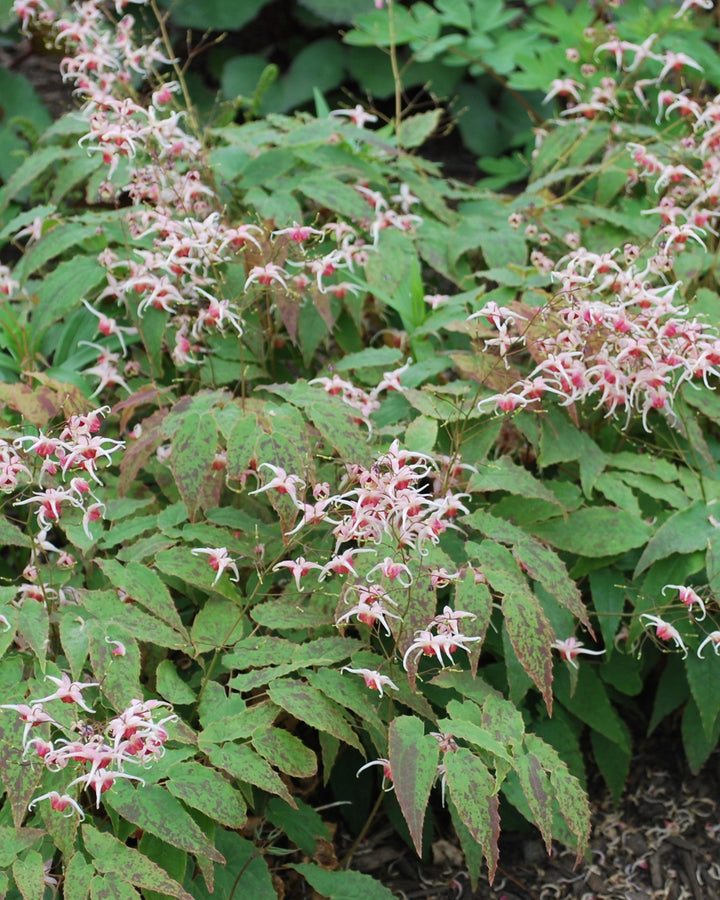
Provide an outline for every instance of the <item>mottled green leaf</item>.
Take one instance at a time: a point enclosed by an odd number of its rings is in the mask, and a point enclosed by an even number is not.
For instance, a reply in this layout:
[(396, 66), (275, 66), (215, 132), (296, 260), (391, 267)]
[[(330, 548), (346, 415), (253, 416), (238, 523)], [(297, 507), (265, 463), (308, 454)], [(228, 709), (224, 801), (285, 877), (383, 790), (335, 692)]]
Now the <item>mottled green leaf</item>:
[(72, 855), (65, 869), (63, 887), (63, 894), (64, 900), (87, 900), (92, 878), (95, 870), (86, 860), (82, 853), (78, 851)]
[[(39, 844), (45, 835), (44, 828), (31, 828), (0, 826), (0, 867), (5, 868), (11, 866), (13, 861), (23, 852), (34, 845)], [(7, 770), (3, 767), (3, 776)]]
[(552, 837), (552, 803), (553, 795), (549, 776), (544, 770), (539, 759), (535, 754), (526, 751), (518, 754), (513, 762), (513, 768), (518, 776), (521, 787), (531, 812), (534, 821), (541, 833), (548, 853), (550, 852)]
[(271, 700), (296, 718), (319, 731), (325, 731), (363, 752), (357, 737), (347, 721), (342, 708), (327, 697), (316, 688), (303, 681), (297, 680), (284, 680), (273, 683), (267, 691)]
[(210, 475), (212, 463), (217, 449), (217, 431), (214, 419), (209, 415), (190, 414), (184, 417), (173, 437), (170, 463), (178, 490), (187, 508), (191, 521), (195, 520), (203, 493), (203, 489)]
[(168, 774), (167, 789), (176, 797), (191, 807), (198, 810), (218, 822), (231, 828), (241, 828), (246, 820), (245, 805), (241, 794), (217, 770), (192, 762), (181, 762), (171, 767)]
[[(3, 710), (0, 714), (0, 774), (10, 805), (14, 824), (19, 828), (27, 813), (27, 807), (33, 796), (42, 773), (40, 767), (23, 765), (23, 724), (16, 712), (11, 710)], [(2, 849), (5, 845), (0, 843), (0, 858), (2, 858)]]
[(256, 751), (246, 744), (236, 744), (226, 743), (221, 747), (210, 746), (207, 752), (212, 763), (225, 771), (241, 782), (258, 786), (268, 792), (279, 796), (293, 807), (295, 804), (284, 783), (277, 773), (270, 766)]
[(369, 462), (369, 451), (367, 437), (367, 429), (357, 423), (358, 411), (344, 402), (340, 397), (327, 393), (320, 385), (309, 385), (305, 382), (299, 381), (289, 385), (277, 386), (282, 389), (283, 395), (289, 402), (303, 410), (330, 446), (337, 451), (343, 460), (364, 463)]
[(12, 871), (17, 886), (25, 900), (37, 900), (44, 895), (44, 878), (43, 859), (40, 853), (36, 851), (30, 851), (22, 858), (15, 859), (12, 865)]
[(200, 653), (208, 652), (228, 646), (235, 645), (243, 636), (245, 632), (245, 618), (243, 612), (233, 601), (215, 596), (210, 596), (197, 614), (193, 622), (191, 634), (192, 643)]
[(388, 740), (390, 768), (396, 796), (418, 855), (422, 856), (423, 826), (431, 789), (436, 776), (439, 754), (439, 745), (435, 738), (424, 733), (424, 726), (421, 720), (413, 716), (396, 716), (390, 723)]
[(438, 126), (443, 111), (439, 107), (427, 112), (415, 114), (401, 120), (399, 131), (399, 143), (401, 147), (408, 148), (419, 147), (431, 136)]
[(132, 603), (123, 603), (116, 593), (108, 591), (98, 591), (78, 590), (78, 595), (87, 611), (93, 617), (102, 622), (109, 635), (113, 625), (117, 625), (146, 642), (152, 642), (164, 647), (179, 649), (190, 649), (184, 638), (163, 622), (144, 612)]
[(102, 876), (96, 875), (92, 880), (90, 887), (90, 892), (91, 900), (138, 900), (140, 895), (128, 881), (124, 879), (120, 873), (113, 873), (113, 877)]
[(129, 598), (138, 603), (184, 636), (187, 635), (168, 588), (155, 572), (146, 566), (135, 562), (129, 562), (125, 566), (113, 559), (101, 559), (98, 563), (114, 588), (125, 592)]
[(577, 837), (576, 856), (578, 861), (583, 857), (590, 838), (590, 809), (587, 796), (579, 780), (571, 773), (554, 748), (534, 734), (526, 734), (524, 743), (537, 761), (549, 775), (552, 793), (562, 816), (570, 830)]
[(498, 841), (500, 826), (498, 797), (494, 778), (484, 764), (467, 749), (460, 748), (456, 751), (445, 754), (443, 761), (446, 769), (448, 791), (459, 816), (477, 843), (481, 845), (488, 868), (489, 882), (493, 882), (498, 862)]
[(317, 760), (314, 752), (294, 735), (282, 728), (266, 727), (255, 730), (252, 735), (252, 743), (259, 754), (280, 771), (294, 777), (305, 778), (312, 777), (317, 771)]
[[(144, 695), (140, 686), (140, 651), (137, 642), (129, 631), (114, 625), (93, 621), (85, 627), (88, 638), (89, 653), (94, 677), (100, 684), (102, 691), (116, 709), (125, 709), (132, 699)], [(117, 646), (106, 641), (105, 637), (122, 642), (124, 649), (124, 655), (115, 655)]]
[(96, 869), (104, 873), (116, 873), (131, 883), (139, 887), (157, 891), (178, 900), (194, 900), (191, 896), (159, 866), (138, 851), (125, 845), (107, 832), (101, 832), (93, 824), (83, 826), (83, 840), (86, 850), (93, 856)]
[(48, 642), (49, 622), (47, 609), (44, 603), (40, 603), (27, 599), (20, 608), (17, 619), (17, 631), (21, 634), (36, 656), (40, 661), (40, 665), (44, 668)]
[(231, 600), (236, 600), (238, 596), (238, 589), (230, 579), (232, 573), (224, 572), (214, 585), (216, 573), (210, 566), (207, 555), (192, 555), (190, 546), (177, 546), (158, 553), (156, 557), (156, 564), (158, 569), (169, 576), (173, 576), (202, 589), (220, 594)]
[(24, 534), (21, 530), (7, 519), (4, 515), (0, 515), (0, 544), (8, 546), (32, 547), (32, 542), (28, 535)]
[(118, 778), (112, 789), (104, 795), (104, 802), (130, 822), (172, 845), (191, 853), (204, 856), (216, 862), (225, 863), (223, 857), (207, 839), (201, 830), (179, 801), (165, 789), (156, 785), (132, 786)]

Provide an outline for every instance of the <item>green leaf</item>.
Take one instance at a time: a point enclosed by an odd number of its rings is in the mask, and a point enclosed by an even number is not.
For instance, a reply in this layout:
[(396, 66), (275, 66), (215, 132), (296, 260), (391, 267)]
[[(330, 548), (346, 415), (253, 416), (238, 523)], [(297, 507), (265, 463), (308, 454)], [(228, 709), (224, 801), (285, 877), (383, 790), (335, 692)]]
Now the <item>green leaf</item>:
[(423, 844), (423, 828), (430, 792), (436, 777), (439, 754), (439, 746), (436, 739), (424, 733), (424, 726), (421, 720), (413, 716), (397, 716), (391, 721), (389, 729), (389, 758), (393, 784), (400, 807), (410, 832), (418, 856), (422, 856)]
[(366, 268), (366, 282), (354, 274), (348, 277), (361, 287), (371, 291), (376, 297), (400, 315), (405, 329), (411, 334), (414, 329), (422, 324), (427, 314), (428, 308), (425, 302), (419, 263), (416, 251), (410, 238), (405, 234), (395, 229), (383, 231), (377, 247)]
[(196, 648), (198, 653), (208, 652), (234, 645), (245, 634), (244, 615), (241, 609), (233, 602), (225, 598), (210, 596), (197, 614), (193, 622), (191, 634), (192, 643)]
[(226, 743), (221, 747), (210, 746), (208, 754), (212, 763), (234, 777), (240, 782), (255, 785), (270, 793), (275, 794), (294, 807), (294, 801), (281, 778), (261, 756), (248, 745)]
[(300, 0), (300, 5), (306, 7), (314, 13), (325, 20), (335, 24), (349, 24), (358, 11), (358, 7), (357, 0)]
[[(111, 624), (94, 621), (86, 626), (88, 646), (94, 676), (101, 686), (102, 691), (116, 709), (126, 709), (132, 699), (144, 695), (140, 686), (140, 651), (137, 643), (131, 632)], [(105, 637), (119, 641), (124, 645), (125, 651), (124, 655), (113, 655), (117, 646), (106, 642)]]
[(699, 712), (706, 738), (709, 742), (717, 729), (717, 724), (720, 717), (720, 691), (718, 687), (720, 683), (720, 656), (712, 652), (707, 652), (702, 660), (694, 653), (690, 653), (685, 661), (686, 674), (692, 696)]
[(220, 772), (194, 762), (181, 762), (171, 766), (168, 774), (167, 789), (176, 797), (192, 808), (196, 809), (218, 822), (231, 828), (241, 829), (246, 820), (245, 804), (239, 791), (232, 786)]
[(179, 493), (188, 510), (191, 521), (195, 521), (198, 509), (203, 500), (203, 489), (208, 480), (217, 447), (217, 430), (213, 416), (192, 414), (184, 417), (173, 438), (170, 463)]
[(138, 900), (139, 895), (130, 883), (122, 877), (120, 873), (114, 873), (114, 877), (110, 879), (104, 876), (94, 876), (90, 886), (91, 900)]
[(399, 130), (399, 145), (406, 149), (419, 147), (434, 133), (438, 126), (443, 112), (440, 107), (427, 112), (415, 114), (401, 120)]
[(63, 894), (64, 900), (87, 900), (91, 882), (95, 870), (86, 860), (81, 852), (76, 851), (71, 857), (65, 869), (63, 885)]
[(596, 558), (621, 554), (645, 544), (652, 534), (651, 526), (627, 511), (611, 507), (588, 507), (569, 513), (565, 518), (532, 525), (528, 527), (536, 536), (565, 551), (575, 553), (582, 557)]
[(329, 842), (331, 838), (328, 828), (319, 813), (298, 798), (296, 809), (291, 808), (288, 804), (276, 797), (270, 797), (266, 805), (265, 814), (268, 820), (277, 827), (281, 828), (290, 840), (294, 843), (308, 856), (312, 857), (315, 852), (317, 837)]
[(105, 278), (106, 271), (98, 262), (96, 257), (86, 256), (77, 256), (71, 260), (59, 263), (42, 281), (37, 290), (38, 305), (34, 311), (32, 320), (34, 332), (39, 335), (52, 324), (58, 321), (79, 305), (84, 298)]
[(23, 189), (37, 181), (41, 175), (55, 163), (67, 155), (67, 150), (57, 146), (50, 146), (37, 149), (22, 162), (7, 180), (0, 193), (0, 212), (4, 211), (8, 205)]
[(36, 243), (27, 250), (15, 269), (15, 277), (23, 284), (29, 276), (55, 257), (72, 248), (78, 249), (87, 238), (96, 236), (99, 222), (83, 222), (71, 220), (54, 226)]
[(446, 770), (448, 791), (459, 816), (476, 842), (481, 846), (488, 868), (488, 873), (490, 884), (494, 879), (498, 862), (498, 841), (500, 826), (497, 791), (494, 779), (485, 765), (467, 749), (460, 748), (453, 752), (446, 753), (443, 760)]
[(289, 385), (281, 386), (285, 398), (292, 404), (302, 409), (329, 445), (337, 451), (343, 460), (369, 464), (369, 449), (367, 445), (367, 430), (357, 425), (358, 412), (343, 401), (340, 397), (329, 394), (320, 387), (309, 385), (305, 382), (299, 381)]
[(555, 680), (555, 696), (561, 704), (578, 718), (607, 739), (617, 745), (618, 751), (630, 755), (631, 748), (627, 729), (608, 698), (608, 690), (597, 675), (590, 667), (580, 665), (575, 691), (571, 693), (569, 676), (563, 667), (558, 669)]
[(228, 861), (225, 865), (215, 869), (215, 889), (212, 893), (205, 884), (197, 879), (191, 885), (194, 900), (219, 900), (235, 896), (235, 900), (277, 900), (277, 895), (266, 863), (260, 850), (251, 841), (244, 839), (234, 832), (218, 830), (216, 837), (216, 844)]
[(357, 220), (367, 215), (368, 207), (366, 201), (352, 186), (321, 173), (314, 175), (303, 175), (299, 185), (299, 190), (310, 200), (353, 220)]
[(228, 4), (225, 0), (161, 0), (161, 6), (170, 9), (173, 23), (182, 27), (194, 28), (204, 32), (209, 29), (220, 31), (237, 31), (255, 18), (271, 0), (245, 0), (241, 3)]
[(525, 468), (514, 463), (510, 457), (505, 456), (480, 464), (478, 472), (471, 476), (467, 490), (483, 492), (502, 491), (542, 500), (561, 507), (561, 504), (556, 495), (545, 486), (542, 481), (538, 480)]
[(438, 720), (438, 727), (442, 732), (451, 734), (455, 737), (468, 741), (497, 757), (506, 761), (510, 761), (510, 755), (505, 745), (490, 735), (487, 730), (477, 720), (482, 714), (480, 708), (472, 702), (460, 702), (452, 699), (447, 706), (447, 711), (452, 718)]
[(186, 632), (169, 591), (167, 587), (157, 574), (146, 566), (135, 562), (129, 562), (125, 566), (113, 559), (99, 559), (98, 563), (114, 588), (125, 592), (130, 600), (137, 602), (181, 634), (183, 637), (187, 637)]
[(156, 673), (156, 684), (158, 693), (171, 703), (181, 705), (194, 703), (196, 699), (196, 693), (181, 676), (175, 664), (171, 660), (165, 659), (158, 665)]
[(30, 851), (21, 859), (17, 859), (13, 862), (12, 869), (16, 884), (25, 900), (37, 900), (44, 895), (44, 878), (43, 859), (40, 853), (36, 851)]
[(620, 800), (623, 795), (625, 784), (630, 768), (632, 756), (628, 741), (628, 748), (620, 747), (617, 742), (608, 738), (601, 731), (591, 730), (590, 736), (593, 755), (602, 775), (612, 794), (615, 804), (619, 804)]
[(698, 502), (687, 508), (674, 513), (661, 525), (650, 539), (636, 567), (633, 578), (635, 578), (649, 567), (656, 560), (665, 558), (673, 553), (690, 553), (696, 550), (706, 549), (710, 540), (716, 535), (716, 529), (711, 520), (715, 508), (703, 502)]
[(394, 894), (382, 884), (370, 876), (359, 872), (348, 870), (332, 871), (310, 863), (290, 864), (290, 868), (297, 870), (317, 892), (328, 900), (394, 900)]
[(685, 708), (682, 721), (682, 737), (683, 745), (690, 769), (693, 774), (697, 774), (710, 755), (716, 748), (720, 739), (720, 716), (716, 721), (709, 739), (705, 732), (697, 705), (691, 698)]
[(119, 875), (138, 887), (157, 891), (178, 900), (194, 900), (191, 896), (159, 866), (136, 850), (128, 847), (107, 832), (100, 832), (95, 825), (88, 824), (82, 827), (83, 841), (86, 849), (93, 856), (96, 869), (104, 873), (111, 873)]
[(48, 643), (49, 623), (48, 612), (44, 603), (38, 603), (34, 601), (25, 601), (20, 608), (17, 620), (17, 630), (31, 648), (44, 669)]
[(556, 637), (551, 625), (536, 596), (532, 593), (518, 564), (507, 549), (487, 539), (480, 546), (479, 555), (482, 560), (482, 569), (493, 589), (503, 595), (502, 606), (507, 632), (518, 660), (542, 694), (549, 712), (552, 707), (552, 660), (551, 645)]
[(224, 858), (207, 839), (200, 828), (177, 799), (165, 789), (155, 784), (137, 788), (118, 779), (111, 790), (104, 795), (104, 802), (128, 821), (172, 845), (193, 854), (200, 855), (219, 863), (225, 863)]
[(32, 540), (4, 516), (0, 516), (0, 544), (8, 546), (18, 546), (28, 548), (32, 546)]
[(252, 743), (258, 753), (276, 768), (288, 775), (300, 778), (309, 778), (317, 773), (317, 760), (314, 752), (294, 735), (282, 728), (267, 727), (255, 730), (252, 735)]
[[(31, 828), (0, 826), (0, 867), (5, 868), (10, 867), (15, 859), (26, 850), (41, 841), (46, 833), (42, 828)], [(3, 760), (3, 776), (8, 771)]]
[(285, 710), (292, 716), (321, 732), (327, 732), (363, 752), (357, 737), (347, 721), (341, 707), (332, 701), (316, 688), (303, 681), (287, 679), (273, 683), (268, 689), (268, 695), (273, 702)]

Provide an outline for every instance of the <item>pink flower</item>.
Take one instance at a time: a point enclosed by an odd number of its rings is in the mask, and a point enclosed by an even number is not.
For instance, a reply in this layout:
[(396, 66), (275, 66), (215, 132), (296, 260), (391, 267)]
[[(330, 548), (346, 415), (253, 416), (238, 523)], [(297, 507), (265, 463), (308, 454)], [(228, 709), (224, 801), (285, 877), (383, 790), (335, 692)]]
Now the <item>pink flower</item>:
[(229, 580), (239, 582), (239, 576), (236, 561), (229, 556), (227, 548), (221, 547), (219, 548), (195, 548), (190, 552), (195, 555), (206, 554), (209, 556), (209, 564), (212, 569), (217, 572), (216, 576), (213, 582), (213, 586), (215, 585), (224, 571), (228, 570), (233, 573), (235, 577)]
[(703, 657), (702, 652), (706, 645), (710, 644), (716, 655), (720, 657), (720, 630), (716, 630), (707, 635), (698, 648), (697, 653), (698, 657), (702, 659)]
[(75, 703), (87, 712), (93, 713), (95, 711), (87, 706), (82, 697), (82, 691), (88, 688), (99, 686), (99, 683), (85, 683), (73, 682), (66, 673), (62, 673), (60, 678), (49, 675), (46, 676), (45, 680), (49, 680), (57, 685), (57, 690), (46, 697), (38, 699), (35, 703), (46, 703), (58, 699), (65, 703)]
[(646, 619), (650, 625), (655, 626), (656, 636), (663, 641), (673, 641), (678, 649), (683, 649), (683, 658), (687, 657), (687, 648), (680, 634), (674, 626), (657, 616), (649, 614), (641, 614), (640, 619)]
[(578, 655), (601, 655), (606, 652), (604, 649), (595, 651), (584, 648), (583, 642), (577, 640), (573, 635), (563, 640), (557, 640), (552, 643), (551, 647), (559, 651), (561, 658), (571, 664), (575, 668), (579, 668), (575, 661)]
[(667, 584), (662, 589), (661, 593), (664, 597), (666, 589), (677, 589), (679, 593), (679, 599), (687, 608), (692, 616), (692, 606), (697, 604), (702, 614), (696, 621), (702, 621), (706, 615), (705, 605), (703, 601), (693, 588), (681, 585)]
[(386, 686), (398, 691), (397, 685), (387, 676), (385, 676), (376, 671), (365, 668), (352, 668), (348, 666), (343, 666), (340, 671), (342, 672), (347, 671), (352, 673), (361, 675), (363, 678), (367, 687), (378, 691), (381, 698), (383, 695), (383, 687)]

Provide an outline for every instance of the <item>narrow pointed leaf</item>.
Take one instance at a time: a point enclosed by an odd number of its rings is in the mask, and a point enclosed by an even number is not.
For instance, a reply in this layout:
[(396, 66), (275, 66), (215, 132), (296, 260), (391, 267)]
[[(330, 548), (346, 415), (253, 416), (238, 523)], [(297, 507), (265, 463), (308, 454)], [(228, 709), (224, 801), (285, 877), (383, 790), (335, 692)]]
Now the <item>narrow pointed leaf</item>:
[(576, 857), (578, 861), (583, 857), (590, 838), (590, 809), (587, 796), (579, 780), (572, 774), (555, 749), (536, 735), (528, 734), (525, 739), (525, 744), (549, 775), (553, 794), (562, 816), (571, 832), (577, 838)]
[(467, 749), (462, 748), (444, 755), (444, 762), (446, 770), (448, 791), (460, 817), (477, 843), (481, 846), (488, 868), (489, 882), (493, 882), (498, 862), (498, 842), (500, 823), (498, 798), (494, 778), (484, 764)]
[(190, 762), (181, 762), (171, 767), (168, 775), (167, 788), (172, 794), (189, 806), (200, 811), (224, 825), (234, 828), (241, 828), (246, 820), (246, 809), (242, 796), (221, 773), (209, 767)]
[(437, 774), (439, 747), (437, 740), (430, 735), (425, 735), (422, 721), (414, 716), (398, 716), (389, 725), (389, 759), (395, 793), (418, 855), (422, 856), (423, 825), (431, 789)]

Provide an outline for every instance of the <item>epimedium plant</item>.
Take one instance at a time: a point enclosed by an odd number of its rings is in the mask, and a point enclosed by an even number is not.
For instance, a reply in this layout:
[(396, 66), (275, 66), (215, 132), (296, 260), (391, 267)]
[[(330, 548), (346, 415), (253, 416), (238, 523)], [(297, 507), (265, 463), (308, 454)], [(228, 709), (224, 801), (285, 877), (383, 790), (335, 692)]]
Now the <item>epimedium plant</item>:
[[(561, 117), (540, 133), (526, 191), (510, 199), (453, 183), (412, 152), (435, 128), (435, 114), (416, 114), (378, 130), (363, 108), (329, 111), (317, 96), (318, 116), (277, 116), (199, 134), (181, 71), (165, 83), (151, 73), (174, 62), (161, 39), (140, 43), (129, 4), (119, 1), (110, 19), (91, 1), (68, 11), (32, 1), (15, 5), (24, 25), (64, 50), (63, 75), (76, 86), (84, 107), (53, 124), (2, 189), (3, 237), (20, 258), (2, 265), (4, 544), (3, 628), (3, 874), (7, 891), (35, 898), (60, 877), (64, 896), (97, 897), (108, 873), (128, 896), (276, 895), (267, 861), (279, 852), (301, 861), (271, 866), (275, 879), (304, 879), (322, 895), (357, 889), (380, 899), (388, 889), (318, 853), (329, 834), (316, 798), (347, 798), (361, 811), (364, 779), (376, 778), (378, 801), (355, 826), (358, 841), (384, 803), (419, 853), (427, 846), (427, 803), (436, 785), (433, 818), (452, 822), (474, 881), (484, 859), (493, 878), (504, 803), (582, 856), (589, 838), (580, 732), (588, 725), (594, 758), (617, 796), (630, 758), (630, 733), (621, 715), (665, 660), (650, 725), (682, 705), (685, 752), (696, 768), (717, 744), (718, 701), (711, 688), (718, 644), (714, 620), (714, 437), (693, 411), (714, 422), (715, 331), (688, 308), (710, 309), (713, 105), (692, 81), (666, 88), (662, 79), (691, 77), (701, 63), (675, 46), (688, 31), (685, 9), (658, 12), (654, 40), (632, 42), (641, 23), (631, 7), (614, 23), (600, 10), (575, 61), (588, 83), (567, 76), (548, 86), (549, 99), (565, 96)], [(341, 772), (360, 778), (349, 796)]]

